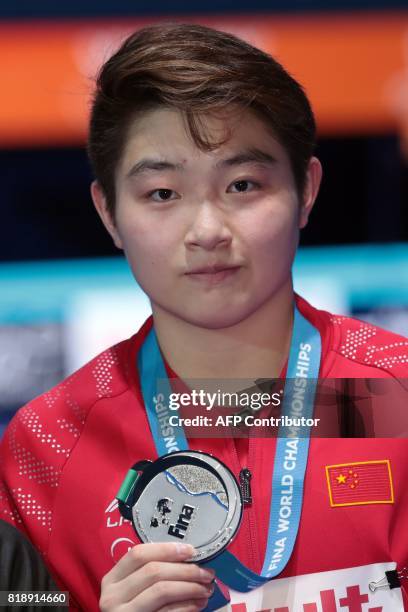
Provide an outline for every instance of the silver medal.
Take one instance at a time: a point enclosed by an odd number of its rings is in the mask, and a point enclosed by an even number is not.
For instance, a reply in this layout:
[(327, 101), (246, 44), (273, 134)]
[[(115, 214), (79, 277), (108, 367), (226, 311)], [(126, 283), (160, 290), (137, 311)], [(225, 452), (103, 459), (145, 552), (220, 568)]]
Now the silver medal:
[(217, 555), (228, 546), (238, 530), (242, 516), (242, 496), (238, 483), (230, 470), (218, 460), (208, 454), (195, 451), (182, 451), (167, 455), (148, 465), (136, 483), (131, 504), (131, 513), (134, 527), (140, 539), (144, 542), (176, 542), (192, 544), (198, 552), (191, 561), (205, 561)]

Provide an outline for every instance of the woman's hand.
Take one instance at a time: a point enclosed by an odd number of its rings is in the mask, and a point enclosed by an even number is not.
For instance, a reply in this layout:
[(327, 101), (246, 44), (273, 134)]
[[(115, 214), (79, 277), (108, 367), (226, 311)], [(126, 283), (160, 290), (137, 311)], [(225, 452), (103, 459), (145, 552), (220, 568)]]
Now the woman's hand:
[(194, 549), (191, 545), (174, 543), (146, 543), (136, 545), (125, 554), (119, 561), (102, 579), (101, 588), (100, 606), (101, 612), (196, 612), (205, 608), (214, 588), (212, 582), (214, 578), (214, 572), (209, 569), (204, 569), (193, 563), (183, 563), (193, 555)]

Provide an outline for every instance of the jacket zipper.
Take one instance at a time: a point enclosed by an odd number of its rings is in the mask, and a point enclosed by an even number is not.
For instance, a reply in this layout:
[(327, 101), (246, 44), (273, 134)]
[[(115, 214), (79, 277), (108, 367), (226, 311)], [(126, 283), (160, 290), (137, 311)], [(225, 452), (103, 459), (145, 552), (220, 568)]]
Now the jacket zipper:
[[(258, 566), (258, 561), (255, 550), (254, 536), (255, 532), (255, 524), (254, 509), (251, 502), (251, 504), (245, 504), (245, 497), (243, 494), (244, 500), (244, 506), (243, 523), (246, 521), (247, 541), (249, 545), (247, 549), (251, 567), (256, 570)], [(231, 440), (233, 448), (233, 452), (235, 457), (237, 466), (239, 469), (239, 476), (241, 477), (241, 472), (245, 472), (247, 477), (249, 488), (250, 497), (252, 503), (252, 498), (247, 471), (248, 471), (252, 479), (252, 473), (249, 466), (253, 463), (254, 446), (253, 445), (254, 439), (250, 437), (248, 444), (248, 467), (244, 468), (241, 467), (237, 450), (233, 438)], [(241, 483), (241, 478), (240, 479), (240, 485)]]
[[(252, 505), (250, 508), (247, 508), (249, 522), (249, 526), (251, 546), (251, 561), (255, 570), (259, 569), (261, 572), (263, 563), (263, 558), (261, 562), (260, 568), (258, 562), (259, 552), (257, 555), (257, 550), (259, 551), (259, 544), (257, 544), (256, 534), (255, 514), (255, 510)], [(251, 465), (252, 466), (256, 465), (255, 458), (256, 445), (256, 440), (250, 436), (248, 446), (248, 466)]]
[(239, 478), (240, 486), (243, 498), (244, 506), (248, 506), (252, 505), (252, 501), (251, 486), (250, 482), (252, 477), (252, 475), (249, 468), (244, 468), (240, 470)]

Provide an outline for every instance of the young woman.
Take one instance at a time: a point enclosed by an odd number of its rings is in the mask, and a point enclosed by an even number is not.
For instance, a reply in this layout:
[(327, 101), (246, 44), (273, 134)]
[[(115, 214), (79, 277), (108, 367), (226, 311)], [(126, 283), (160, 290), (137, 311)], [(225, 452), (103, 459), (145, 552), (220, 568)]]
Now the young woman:
[[(62, 589), (70, 591), (72, 609), (97, 610), (99, 598), (102, 610), (184, 611), (202, 609), (212, 597), (214, 572), (184, 561), (193, 555), (191, 547), (168, 543), (141, 544), (130, 522), (121, 517), (115, 497), (128, 469), (136, 462), (161, 455), (150, 430), (143, 384), (149, 373), (141, 373), (140, 358), (154, 329), (157, 344), (154, 358), (164, 365), (169, 377), (181, 379), (248, 379), (297, 377), (296, 364), (314, 365), (306, 375), (322, 378), (394, 378), (407, 376), (407, 340), (360, 321), (317, 310), (293, 292), (291, 269), (301, 229), (306, 225), (320, 186), (321, 165), (314, 155), (315, 125), (310, 105), (301, 87), (272, 57), (229, 34), (194, 25), (163, 25), (146, 28), (130, 36), (99, 73), (90, 122), (89, 153), (96, 179), (91, 192), (98, 213), (118, 248), (124, 250), (136, 280), (150, 298), (153, 314), (135, 336), (104, 352), (62, 383), (20, 410), (9, 426), (2, 445), (1, 517), (24, 531), (41, 552)], [(406, 539), (399, 536), (407, 530), (407, 443), (402, 440), (312, 438), (300, 483), (299, 524), (294, 526), (292, 551), (281, 538), (270, 545), (268, 531), (271, 502), (283, 493), (271, 487), (278, 454), (276, 438), (189, 438), (188, 448), (209, 453), (224, 463), (238, 479), (244, 468), (251, 474), (252, 504), (244, 507), (242, 525), (228, 550), (252, 571), (261, 574), (267, 556), (273, 577), (286, 578), (309, 574), (327, 610), (343, 609), (360, 610), (357, 598), (379, 610), (366, 585), (374, 562), (377, 574), (408, 562)], [(273, 605), (280, 610), (289, 603), (276, 598)], [(392, 601), (403, 610), (400, 592)], [(290, 459), (297, 461), (296, 444)]]

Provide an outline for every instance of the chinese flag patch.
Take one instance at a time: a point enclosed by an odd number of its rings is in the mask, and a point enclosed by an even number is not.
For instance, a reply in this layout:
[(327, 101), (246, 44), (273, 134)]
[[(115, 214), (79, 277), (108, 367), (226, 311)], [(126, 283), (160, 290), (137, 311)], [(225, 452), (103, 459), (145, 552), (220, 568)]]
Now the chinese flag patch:
[(331, 507), (346, 506), (368, 504), (373, 504), (394, 503), (394, 499), (392, 479), (390, 464), (389, 460), (382, 460), (378, 461), (370, 461), (326, 466), (326, 473), (330, 502)]

